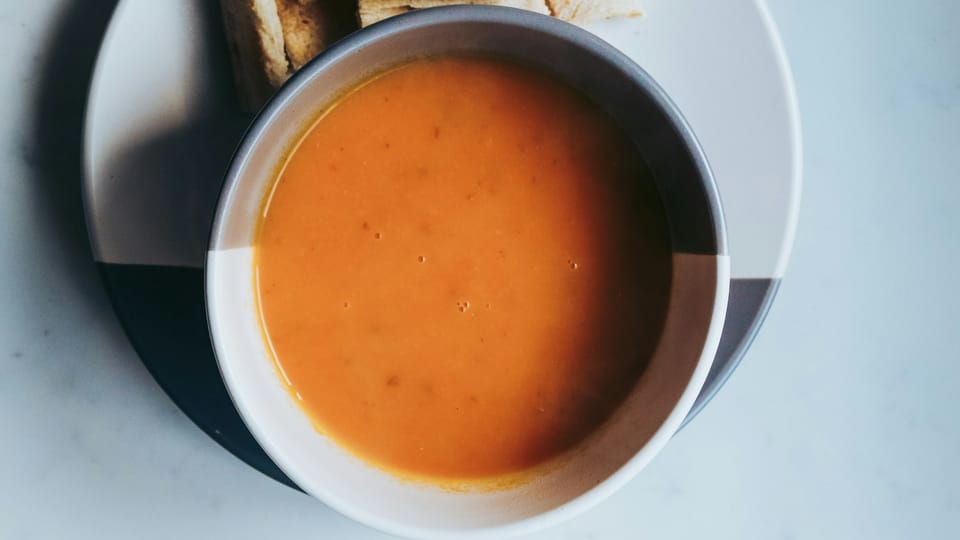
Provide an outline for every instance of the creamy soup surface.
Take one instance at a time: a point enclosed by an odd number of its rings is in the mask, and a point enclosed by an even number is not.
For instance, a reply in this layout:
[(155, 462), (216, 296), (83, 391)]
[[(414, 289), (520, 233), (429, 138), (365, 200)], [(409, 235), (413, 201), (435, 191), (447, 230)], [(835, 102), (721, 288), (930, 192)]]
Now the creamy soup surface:
[(264, 205), (256, 249), (257, 293), (263, 328), (286, 386), (319, 430), (348, 451), (374, 465), (402, 475), (432, 478), (475, 479), (522, 472), (572, 449), (609, 418), (640, 377), (662, 329), (670, 289), (671, 250), (664, 210), (650, 174), (632, 143), (608, 114), (569, 85), (529, 68), (490, 58), (447, 57), (417, 61), (388, 71), (347, 94), (315, 120), (289, 154)]

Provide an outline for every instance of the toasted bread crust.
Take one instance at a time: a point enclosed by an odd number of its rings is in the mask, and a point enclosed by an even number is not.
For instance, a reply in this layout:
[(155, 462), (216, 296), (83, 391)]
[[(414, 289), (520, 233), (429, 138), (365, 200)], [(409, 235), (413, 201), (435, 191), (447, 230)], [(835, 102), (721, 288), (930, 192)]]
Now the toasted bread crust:
[(318, 0), (275, 0), (278, 15), (282, 30), (286, 56), (293, 71), (299, 69), (323, 50), (329, 40), (326, 27), (323, 23), (324, 17), (321, 4)]
[(551, 12), (555, 17), (572, 23), (581, 25), (597, 20), (614, 18), (637, 17), (642, 15), (639, 0), (547, 0)]
[(495, 5), (523, 9), (549, 15), (550, 13), (545, 0), (360, 0), (358, 9), (361, 25), (365, 27), (379, 21), (411, 10), (450, 5), (466, 4), (471, 5)]
[(221, 7), (239, 99), (245, 109), (256, 110), (289, 75), (290, 69), (284, 51), (282, 31), (274, 0), (221, 0)]
[(297, 70), (312, 59), (331, 43), (356, 28), (355, 4), (354, 0), (221, 0), (222, 13), (241, 106), (247, 110), (256, 110)]

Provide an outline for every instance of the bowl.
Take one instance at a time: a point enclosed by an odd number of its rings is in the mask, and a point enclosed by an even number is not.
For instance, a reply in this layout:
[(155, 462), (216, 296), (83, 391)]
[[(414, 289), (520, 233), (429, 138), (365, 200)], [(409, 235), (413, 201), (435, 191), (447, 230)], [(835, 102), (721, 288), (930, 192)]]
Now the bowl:
[[(422, 10), (399, 16), (356, 32), (328, 49), (291, 78), (257, 116), (243, 138), (227, 172), (214, 218), (206, 262), (205, 285), (209, 328), (221, 373), (234, 403), (254, 437), (273, 460), (301, 489), (354, 520), (393, 534), (417, 538), (485, 536), (497, 538), (533, 531), (574, 516), (614, 492), (645, 466), (660, 451), (681, 425), (708, 373), (720, 337), (728, 294), (729, 268), (723, 219), (717, 190), (703, 152), (675, 105), (647, 73), (615, 48), (584, 30), (548, 17), (508, 8), (481, 6), (461, 6)], [(403, 480), (357, 459), (320, 433), (293, 400), (277, 374), (260, 330), (254, 285), (254, 245), (263, 196), (272, 181), (279, 162), (302, 133), (303, 125), (343, 93), (387, 68), (419, 58), (456, 53), (484, 54), (507, 58), (545, 70), (583, 91), (619, 121), (652, 171), (666, 211), (673, 250), (672, 282), (664, 327), (657, 346), (637, 384), (611, 418), (560, 463), (527, 482), (502, 489), (451, 491), (426, 483)]]

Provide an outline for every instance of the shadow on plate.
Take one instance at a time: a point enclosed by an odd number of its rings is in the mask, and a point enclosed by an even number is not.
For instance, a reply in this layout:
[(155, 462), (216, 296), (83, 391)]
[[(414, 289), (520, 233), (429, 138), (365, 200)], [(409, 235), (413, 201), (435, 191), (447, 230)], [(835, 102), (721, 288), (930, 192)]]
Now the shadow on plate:
[[(218, 372), (207, 332), (203, 294), (203, 269), (94, 263), (86, 229), (81, 194), (83, 171), (83, 130), (86, 99), (100, 44), (117, 1), (93, 2), (73, 0), (58, 14), (47, 49), (39, 58), (39, 91), (33, 103), (31, 137), (25, 144), (25, 155), (35, 173), (36, 211), (50, 231), (63, 265), (77, 281), (73, 284), (93, 302), (103, 301), (96, 277), (97, 267), (126, 333), (151, 374), (179, 407), (218, 443), (269, 476), (295, 487), (259, 448), (234, 409)], [(132, 237), (152, 237), (176, 246), (194, 260), (202, 261), (209, 221), (226, 163), (248, 119), (238, 112), (223, 121), (224, 116), (199, 116), (187, 124), (133, 143), (106, 166), (114, 180), (102, 195), (109, 198), (125, 217), (135, 216), (137, 225), (123, 231)], [(198, 0), (208, 30), (221, 34), (218, 3)], [(226, 49), (208, 51), (208, 61), (227, 70)], [(233, 103), (233, 95), (220, 96), (224, 103)], [(208, 149), (198, 159), (196, 147)], [(221, 36), (210, 43), (224, 43)]]

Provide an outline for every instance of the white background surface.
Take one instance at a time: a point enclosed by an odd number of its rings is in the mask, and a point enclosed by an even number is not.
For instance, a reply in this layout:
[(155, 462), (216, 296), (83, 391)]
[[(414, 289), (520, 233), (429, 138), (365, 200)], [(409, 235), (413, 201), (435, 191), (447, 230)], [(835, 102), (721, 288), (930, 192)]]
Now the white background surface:
[[(770, 318), (737, 373), (709, 407), (640, 476), (607, 502), (563, 527), (534, 538), (948, 538), (960, 535), (960, 345), (960, 167), (960, 3), (953, 0), (908, 2), (891, 9), (865, 0), (844, 2), (772, 0), (770, 4), (794, 68), (804, 130), (805, 184), (795, 252)], [(265, 536), (313, 538), (368, 538), (377, 536), (309, 499), (261, 476), (219, 448), (181, 414), (150, 378), (121, 334), (89, 258), (79, 201), (79, 131), (84, 85), (106, 14), (88, 0), (0, 1), (0, 255), (0, 515), (0, 538), (261, 538)]]

